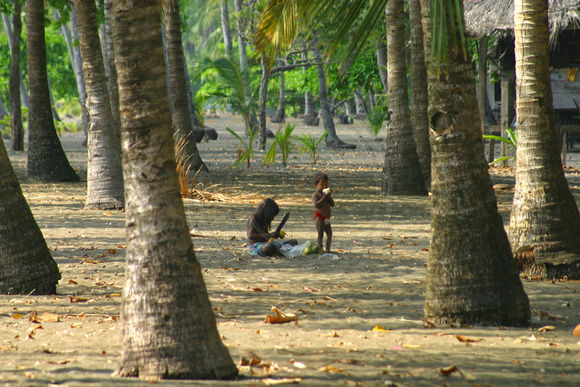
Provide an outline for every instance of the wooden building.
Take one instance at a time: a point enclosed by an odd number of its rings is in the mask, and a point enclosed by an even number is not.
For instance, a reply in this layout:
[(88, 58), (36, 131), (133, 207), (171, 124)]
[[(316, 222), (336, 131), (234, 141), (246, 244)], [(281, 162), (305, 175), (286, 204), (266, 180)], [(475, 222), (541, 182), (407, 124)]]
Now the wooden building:
[[(491, 108), (501, 110), (501, 132), (505, 134), (508, 126), (513, 122), (515, 91), (514, 15), (514, 0), (464, 0), (464, 13), (468, 37), (479, 40), (480, 57), (488, 59), (492, 63), (491, 74), (497, 74), (499, 81), (494, 80), (490, 81), (487, 76), (487, 61), (480, 60), (478, 68), (482, 70), (479, 77), (480, 88), (478, 92), (480, 103), (480, 111), (484, 111), (486, 93)], [(549, 0), (550, 60), (553, 100), (557, 127), (564, 133), (572, 131), (580, 131), (580, 80), (580, 74), (575, 75), (580, 66), (580, 0)], [(491, 130), (490, 126), (485, 124), (482, 117), (482, 129)]]

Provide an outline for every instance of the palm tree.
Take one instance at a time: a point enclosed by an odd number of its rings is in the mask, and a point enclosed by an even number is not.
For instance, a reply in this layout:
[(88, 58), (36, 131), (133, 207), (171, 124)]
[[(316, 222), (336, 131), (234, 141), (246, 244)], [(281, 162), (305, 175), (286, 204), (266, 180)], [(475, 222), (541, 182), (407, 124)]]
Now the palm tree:
[(428, 195), (424, 182), (413, 136), (413, 130), (409, 105), (405, 42), (405, 17), (403, 0), (390, 0), (386, 7), (387, 28), (388, 72), (388, 94), (390, 117), (387, 124), (387, 135), (385, 156), (383, 168), (383, 192), (388, 195)]
[(21, 2), (15, 1), (12, 20), (13, 27), (11, 43), (11, 55), (9, 83), (9, 100), (10, 118), (11, 136), (12, 142), (11, 149), (15, 151), (24, 151), (24, 131), (22, 122), (21, 101), (21, 94), (20, 87), (21, 81), (20, 58), (20, 46), (22, 26), (21, 15)]
[[(427, 275), (426, 317), (446, 321), (452, 320), (470, 324), (493, 325), (526, 325), (530, 317), (529, 302), (523, 288), (497, 206), (483, 151), (483, 143), (478, 123), (478, 113), (471, 64), (464, 55), (467, 46), (462, 33), (463, 8), (460, 3), (441, 0), (431, 0), (433, 17), (436, 22), (446, 21), (441, 15), (454, 15), (454, 19), (433, 31), (445, 31), (434, 36), (434, 46), (446, 49), (434, 52), (435, 59), (441, 63), (447, 58), (446, 73), (429, 69), (429, 122), (431, 131), (432, 169), (432, 235)], [(428, 0), (422, 0), (422, 5), (426, 58), (431, 59), (431, 30)], [(391, 0), (373, 1), (361, 26), (371, 26), (378, 13)], [(364, 34), (357, 32), (351, 43), (351, 53), (362, 47), (360, 39)], [(345, 33), (351, 27), (342, 25), (337, 29)], [(342, 14), (336, 17), (353, 20), (351, 16)], [(301, 9), (306, 14), (317, 14), (311, 10)], [(357, 8), (350, 3), (349, 10), (356, 12)], [(453, 43), (452, 33), (456, 35), (457, 44)], [(309, 3), (323, 7), (322, 2)], [(347, 61), (353, 58), (347, 55)]]
[(79, 43), (81, 52), (84, 77), (90, 118), (90, 126), (88, 135), (87, 199), (85, 205), (86, 209), (124, 209), (124, 192), (121, 153), (120, 129), (112, 113), (102, 52), (99, 38), (96, 3), (91, 1), (75, 0), (74, 7), (78, 23)]
[(189, 107), (189, 101), (187, 91), (187, 83), (185, 69), (185, 61), (183, 50), (181, 32), (181, 18), (179, 4), (179, 0), (164, 0), (164, 4), (168, 65), (172, 113), (172, 119), (174, 131), (178, 137), (186, 139), (185, 155), (187, 164), (186, 168), (190, 168), (194, 171), (202, 170), (207, 171), (207, 167), (202, 160), (196, 145), (192, 120)]
[(123, 140), (123, 162), (126, 192), (127, 255), (126, 278), (122, 311), (122, 350), (120, 364), (115, 373), (119, 376), (138, 376), (145, 379), (223, 379), (237, 377), (238, 371), (220, 337), (199, 264), (195, 255), (179, 190), (175, 159), (161, 35), (161, 7), (158, 1), (128, 0), (113, 2), (112, 19), (117, 72), (119, 85)]
[[(455, 23), (462, 24), (463, 7), (450, 9), (456, 18), (447, 24), (443, 34), (435, 35), (434, 48), (442, 38), (447, 40), (446, 49), (433, 54), (441, 58), (445, 54), (447, 72), (429, 67), (429, 121), (431, 136), (432, 161), (431, 178), (432, 206), (431, 214), (432, 234), (428, 261), (425, 317), (445, 320), (456, 320), (469, 324), (494, 325), (526, 325), (530, 317), (529, 302), (522, 285), (500, 214), (488, 170), (480, 128), (472, 65), (465, 55), (467, 43), (460, 37), (456, 37), (457, 44), (453, 43), (453, 34), (457, 34)], [(426, 58), (431, 58), (432, 35), (429, 31), (441, 31), (439, 26), (430, 28), (430, 12), (450, 11), (443, 7), (445, 2), (437, 1), (439, 8), (429, 9), (426, 0), (422, 0), (424, 34)], [(441, 23), (438, 12), (434, 19)]]
[(516, 103), (517, 114), (518, 144), (516, 156), (516, 183), (510, 221), (510, 238), (519, 266), (527, 273), (539, 274), (549, 278), (556, 277), (580, 278), (580, 216), (576, 202), (570, 191), (563, 171), (554, 121), (549, 65), (548, 0), (515, 0), (514, 20), (517, 92)]
[(233, 60), (233, 48), (231, 31), (229, 19), (229, 15), (228, 0), (220, 0), (220, 10), (222, 30), (223, 37), (226, 56), (228, 59)]
[(414, 139), (424, 181), (426, 188), (430, 189), (431, 171), (431, 153), (429, 139), (429, 127), (427, 114), (428, 108), (427, 75), (423, 38), (422, 17), (420, 0), (409, 0), (409, 24), (411, 39), (411, 68), (412, 102), (411, 100), (412, 110), (411, 120), (412, 122)]
[(30, 103), (28, 131), (29, 135), (28, 162), (27, 167), (29, 177), (43, 181), (78, 181), (79, 177), (70, 165), (60, 142), (55, 127), (51, 107), (46, 61), (46, 49), (44, 33), (44, 0), (26, 0), (26, 12), (28, 75), (28, 80), (30, 92)]
[(55, 294), (57, 284), (61, 277), (56, 263), (52, 257), (41, 231), (35, 220), (23, 194), (7, 153), (1, 135), (0, 137), (0, 220), (0, 268), (0, 294)]

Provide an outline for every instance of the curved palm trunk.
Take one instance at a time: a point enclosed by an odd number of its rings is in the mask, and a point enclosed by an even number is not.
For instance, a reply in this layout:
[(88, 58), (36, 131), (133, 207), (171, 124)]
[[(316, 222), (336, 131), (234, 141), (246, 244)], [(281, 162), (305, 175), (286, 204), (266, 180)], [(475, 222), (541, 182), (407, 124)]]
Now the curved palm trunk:
[(410, 0), (409, 5), (411, 44), (411, 58), (412, 112), (411, 119), (413, 130), (413, 135), (425, 186), (429, 190), (431, 177), (431, 153), (429, 139), (428, 106), (427, 79), (427, 71), (425, 62), (425, 58), (420, 0)]
[(180, 138), (185, 138), (187, 142), (185, 150), (186, 164), (186, 168), (191, 168), (192, 172), (200, 169), (207, 171), (207, 167), (203, 162), (196, 144), (192, 119), (189, 108), (189, 101), (187, 93), (187, 83), (185, 73), (185, 61), (183, 50), (181, 32), (181, 20), (179, 4), (179, 0), (164, 0), (165, 21), (166, 31), (168, 64), (168, 68), (170, 80), (171, 104), (172, 108), (172, 122), (174, 130)]
[(549, 278), (556, 277), (580, 278), (580, 216), (576, 202), (570, 191), (563, 172), (554, 120), (548, 56), (548, 0), (516, 0), (514, 17), (516, 46), (517, 112), (518, 144), (516, 156), (516, 184), (510, 220), (510, 239), (519, 265), (525, 272), (543, 275)]
[[(492, 325), (527, 325), (530, 318), (529, 302), (523, 288), (497, 206), (495, 195), (485, 160), (471, 63), (465, 60), (459, 48), (449, 45), (448, 52), (449, 74), (437, 76), (433, 68), (429, 68), (429, 116), (432, 156), (432, 222), (432, 235), (428, 261), (425, 312), (426, 317), (469, 324)], [(423, 18), (426, 58), (430, 59), (430, 30), (427, 0), (422, 0)]]
[(28, 127), (29, 137), (28, 162), (27, 167), (29, 177), (43, 181), (79, 181), (79, 177), (70, 165), (57, 135), (52, 115), (46, 64), (46, 49), (44, 37), (44, 0), (26, 0), (26, 13), (28, 74), (30, 93), (29, 123)]
[(348, 144), (344, 142), (337, 136), (335, 127), (327, 94), (326, 80), (326, 76), (323, 64), (321, 58), (321, 54), (319, 49), (314, 49), (315, 60), (317, 69), (319, 90), (320, 112), (325, 130), (328, 130), (328, 134), (324, 139), (327, 146), (333, 148), (338, 148), (355, 149), (356, 145), (352, 144)]
[(161, 8), (156, 1), (129, 0), (113, 3), (113, 35), (119, 84), (123, 140), (123, 163), (126, 192), (127, 260), (122, 317), (122, 353), (116, 376), (138, 376), (145, 379), (222, 379), (235, 377), (238, 371), (220, 337), (199, 264), (195, 256), (179, 190), (174, 151), (161, 36)]
[(87, 198), (84, 208), (91, 209), (124, 209), (124, 192), (121, 153), (120, 129), (113, 117), (106, 80), (106, 76), (99, 36), (96, 3), (92, 1), (74, 0), (74, 6), (78, 23), (78, 29), (84, 74), (86, 74), (85, 82), (87, 93), (87, 103), (91, 119), (88, 138)]
[(56, 263), (52, 257), (41, 231), (36, 222), (23, 194), (7, 154), (3, 140), (0, 135), (0, 219), (3, 219), (0, 223), (0, 294), (55, 294), (57, 284), (61, 277)]
[(428, 195), (425, 187), (414, 140), (409, 105), (405, 44), (405, 20), (403, 0), (389, 0), (386, 8), (387, 20), (387, 48), (389, 53), (388, 60), (388, 94), (390, 118), (387, 124), (387, 134), (385, 159), (383, 169), (383, 193), (390, 195)]
[(11, 41), (11, 55), (9, 83), (9, 100), (10, 118), (11, 138), (12, 140), (11, 149), (15, 151), (24, 151), (24, 131), (22, 121), (20, 86), (21, 81), (20, 60), (20, 45), (22, 28), (21, 15), (21, 3), (17, 1), (14, 4), (14, 13), (12, 18), (13, 30)]

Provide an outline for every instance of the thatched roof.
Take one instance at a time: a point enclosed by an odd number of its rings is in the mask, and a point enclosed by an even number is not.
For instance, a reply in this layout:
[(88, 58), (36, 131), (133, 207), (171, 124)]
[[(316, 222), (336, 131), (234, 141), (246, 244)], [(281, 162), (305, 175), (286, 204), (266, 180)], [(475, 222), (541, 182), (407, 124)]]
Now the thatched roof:
[[(514, 0), (464, 0), (464, 13), (466, 25), (466, 31), (469, 36), (478, 38), (483, 36), (513, 34), (514, 22)], [(563, 29), (576, 29), (580, 28), (580, 0), (549, 0), (549, 9), (550, 43), (557, 42), (557, 37)]]

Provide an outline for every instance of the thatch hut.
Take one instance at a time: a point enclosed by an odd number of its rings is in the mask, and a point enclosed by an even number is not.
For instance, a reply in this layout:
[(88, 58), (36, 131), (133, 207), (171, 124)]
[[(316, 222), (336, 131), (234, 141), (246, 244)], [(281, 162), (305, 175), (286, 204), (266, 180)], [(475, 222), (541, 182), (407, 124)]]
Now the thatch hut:
[[(514, 77), (515, 56), (514, 51), (514, 0), (464, 0), (464, 11), (467, 33), (471, 38), (480, 39), (480, 47), (485, 49), (480, 51), (480, 56), (490, 58), (497, 67), (502, 79), (502, 87), (498, 89), (497, 85), (490, 87), (488, 81), (480, 83), (489, 85), (487, 92), (492, 108), (497, 107), (497, 101), (502, 101), (502, 128), (506, 128), (512, 120), (514, 91), (509, 89), (515, 88)], [(579, 124), (580, 122), (574, 122), (574, 117), (580, 115), (580, 74), (575, 78), (575, 71), (580, 65), (580, 0), (549, 0), (550, 58), (553, 99), (558, 125)], [(493, 43), (487, 53), (487, 42), (489, 37), (493, 38)], [(575, 128), (563, 126), (564, 130), (574, 131)], [(480, 61), (480, 68), (484, 65), (485, 61)], [(575, 129), (580, 131), (580, 126)]]

